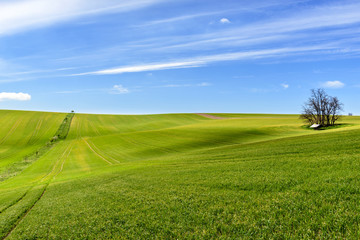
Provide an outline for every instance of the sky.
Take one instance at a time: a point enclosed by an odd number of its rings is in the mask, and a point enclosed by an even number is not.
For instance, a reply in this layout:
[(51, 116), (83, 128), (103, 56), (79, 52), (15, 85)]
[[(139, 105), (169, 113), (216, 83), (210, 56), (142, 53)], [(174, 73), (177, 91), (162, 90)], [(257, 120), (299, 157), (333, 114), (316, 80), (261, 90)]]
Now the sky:
[(4, 0), (0, 0), (0, 109), (48, 111), (127, 114), (215, 112), (248, 113), (300, 113), (311, 89), (322, 88), (331, 96), (337, 96), (344, 105), (344, 114), (360, 114), (360, 1), (306, 0), (195, 0)]

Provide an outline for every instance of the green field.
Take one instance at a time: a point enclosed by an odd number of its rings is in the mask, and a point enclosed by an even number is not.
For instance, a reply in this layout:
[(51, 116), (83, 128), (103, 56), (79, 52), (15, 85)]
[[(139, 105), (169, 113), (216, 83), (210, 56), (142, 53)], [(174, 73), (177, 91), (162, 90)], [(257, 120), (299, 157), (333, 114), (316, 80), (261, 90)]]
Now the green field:
[[(103, 115), (75, 114), (67, 138), (56, 142), (42, 155), (23, 170), (0, 182), (0, 238), (5, 239), (303, 239), (324, 239), (333, 238), (360, 239), (360, 117), (343, 117), (344, 127), (318, 131), (306, 129), (296, 115), (234, 114), (212, 114), (224, 118), (215, 120), (192, 114), (134, 115)], [(0, 171), (5, 176), (9, 168), (48, 142), (56, 133), (66, 114), (33, 112), (0, 111)]]
[(44, 113), (36, 112), (14, 111), (0, 111), (0, 181), (7, 178), (8, 170), (13, 164), (21, 161), (26, 156), (34, 152), (42, 146), (54, 135), (65, 115), (62, 113)]

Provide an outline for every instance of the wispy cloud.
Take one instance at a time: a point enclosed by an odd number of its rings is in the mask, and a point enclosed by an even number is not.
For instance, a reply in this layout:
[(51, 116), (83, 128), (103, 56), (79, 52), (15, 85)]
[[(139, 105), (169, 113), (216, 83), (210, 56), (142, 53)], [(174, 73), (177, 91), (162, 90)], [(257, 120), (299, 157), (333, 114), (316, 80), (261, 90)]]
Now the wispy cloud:
[(286, 56), (290, 54), (295, 54), (298, 52), (308, 52), (326, 50), (333, 49), (328, 46), (311, 46), (309, 47), (289, 48), (271, 49), (243, 52), (239, 52), (222, 54), (203, 56), (195, 57), (191, 59), (180, 60), (171, 62), (163, 63), (152, 63), (141, 65), (127, 66), (115, 68), (101, 70), (92, 72), (74, 74), (71, 76), (92, 75), (106, 75), (128, 73), (138, 72), (153, 71), (173, 69), (184, 68), (190, 68), (204, 66), (211, 63), (225, 61), (230, 61), (248, 59), (252, 59), (267, 58), (277, 56)]
[[(197, 13), (178, 16), (169, 18), (159, 19), (147, 22), (143, 24), (138, 25), (135, 27), (145, 27), (153, 25), (173, 23), (202, 17), (219, 15), (227, 13), (230, 14), (244, 12), (251, 12), (278, 6), (296, 5), (296, 4), (308, 1), (309, 0), (295, 0), (293, 1), (266, 1), (262, 2), (258, 1), (252, 1), (244, 2), (240, 8), (235, 8), (223, 10), (216, 11), (212, 11)], [(226, 21), (223, 23), (227, 23), (225, 18), (223, 18), (219, 22)]]
[(282, 89), (288, 89), (289, 88), (289, 84), (286, 84), (284, 83), (280, 85), (284, 88)]
[[(333, 55), (341, 55), (351, 57), (360, 55), (360, 48), (356, 47), (358, 32), (354, 33), (354, 27), (347, 29), (347, 25), (360, 24), (360, 3), (355, 2), (342, 4), (325, 4), (310, 8), (302, 7), (300, 11), (279, 17), (266, 18), (240, 27), (234, 23), (225, 28), (218, 28), (198, 34), (186, 34), (178, 36), (172, 34), (149, 38), (149, 35), (139, 41), (124, 43), (117, 48), (111, 46), (103, 52), (98, 49), (83, 55), (69, 56), (64, 62), (69, 63), (74, 62), (79, 65), (83, 64), (87, 70), (79, 70), (79, 74), (70, 74), (71, 76), (90, 75), (102, 75), (165, 70), (171, 69), (201, 67), (215, 62), (279, 57), (299, 55), (314, 52), (320, 53), (317, 57)], [(51, 4), (44, 0), (30, 0), (26, 1), (9, 1), (5, 3), (0, 3), (0, 32), (8, 33), (29, 28), (26, 24), (30, 24), (30, 28), (56, 23), (83, 15), (113, 11), (127, 11), (150, 5), (165, 0), (150, 0), (124, 1), (106, 0), (102, 1), (90, 0), (53, 0)], [(220, 14), (229, 10), (199, 13), (146, 22), (145, 24), (157, 24), (174, 22), (203, 16)], [(143, 64), (115, 67), (114, 62), (130, 62), (126, 58), (130, 56), (140, 56), (145, 59)], [(270, 1), (265, 3), (265, 7), (269, 7), (288, 3), (288, 1)], [(114, 64), (108, 68), (98, 67), (98, 72), (92, 69), (96, 63), (102, 62), (98, 66), (107, 66), (110, 61)], [(288, 47), (273, 49), (272, 46), (288, 46)], [(248, 52), (239, 51), (245, 45)], [(5, 14), (5, 9), (16, 14)], [(91, 68), (86, 67), (87, 61), (91, 62)], [(264, 6), (256, 6), (251, 9), (259, 9)], [(232, 19), (229, 15), (223, 14), (219, 16), (229, 16), (227, 20)], [(157, 51), (157, 54), (149, 54), (150, 51)], [(33, 10), (35, 6), (39, 6), (40, 10)], [(31, 9), (25, 12), (21, 9)], [(315, 29), (321, 29), (321, 31), (312, 31)], [(213, 55), (207, 55), (212, 51)], [(215, 19), (221, 18), (217, 15)], [(25, 71), (23, 75), (28, 75)]]
[(10, 100), (21, 101), (27, 101), (31, 100), (31, 95), (30, 95), (26, 93), (18, 92), (20, 93), (10, 92), (1, 92), (0, 95), (0, 101)]
[(14, 76), (29, 75), (38, 74), (49, 73), (53, 73), (67, 71), (78, 69), (78, 67), (67, 67), (67, 68), (49, 69), (44, 70), (40, 70), (22, 71), (10, 72), (3, 74), (0, 73), (0, 76), (10, 77)]
[[(89, 51), (83, 55), (79, 54), (63, 59), (65, 63), (72, 62), (93, 65), (94, 61), (105, 67), (110, 62), (129, 62), (128, 56), (141, 56), (144, 60), (145, 64), (132, 65), (89, 72), (84, 71), (78, 75), (103, 74), (118, 74), (128, 72), (135, 72), (195, 67), (204, 66), (212, 61), (203, 61), (200, 56), (212, 53), (226, 54), (231, 51), (235, 54), (245, 46), (251, 52), (255, 52), (259, 49), (268, 49), (272, 46), (286, 46), (290, 48), (304, 48), (304, 55), (308, 52), (307, 48), (312, 45), (325, 45), (329, 51), (324, 51), (316, 58), (326, 58), (342, 56), (349, 58), (358, 56), (360, 52), (358, 41), (358, 36), (360, 32), (353, 28), (353, 24), (360, 24), (360, 3), (343, 4), (328, 4), (310, 8), (303, 7), (295, 13), (278, 17), (273, 17), (242, 25), (231, 24), (226, 29), (218, 28), (201, 33), (178, 35), (174, 36), (173, 34), (140, 38), (136, 40), (102, 49), (98, 49), (93, 52)], [(216, 14), (216, 12), (198, 13), (144, 23), (148, 24), (159, 24), (163, 22), (173, 22), (208, 14)], [(276, 55), (281, 57), (286, 53)], [(170, 59), (164, 62), (160, 59)], [(322, 31), (313, 31), (318, 28)], [(188, 56), (181, 58), (178, 56)], [(301, 50), (296, 52), (300, 54)], [(286, 1), (282, 1), (284, 5)]]
[(0, 34), (7, 34), (49, 25), (82, 16), (92, 14), (98, 14), (106, 12), (119, 12), (132, 10), (145, 7), (149, 5), (163, 1), (164, 0), (136, 0), (132, 1), (122, 0), (104, 0), (100, 1), (96, 0), (50, 0), (52, 1), (44, 0), (18, 0), (16, 1), (6, 1), (0, 4)]
[(154, 25), (170, 23), (192, 19), (201, 17), (215, 15), (222, 14), (230, 11), (228, 10), (224, 11), (208, 12), (199, 13), (195, 14), (184, 15), (170, 18), (156, 20), (144, 23), (144, 24), (138, 25), (135, 27), (142, 27)]
[[(221, 29), (216, 31), (189, 35), (176, 36), (168, 39), (164, 38), (152, 40), (153, 46), (149, 48), (150, 42), (148, 42), (147, 48), (152, 50), (164, 50), (168, 51), (170, 49), (182, 51), (185, 49), (199, 50), (204, 49), (208, 50), (216, 47), (216, 49), (234, 46), (242, 46), (247, 45), (251, 46), (275, 42), (285, 42), (291, 40), (291, 45), (308, 44), (311, 42), (331, 42), (337, 45), (348, 46), (349, 42), (343, 43), (350, 38), (354, 38), (352, 43), (356, 43), (358, 33), (354, 32), (354, 28), (347, 29), (345, 27), (360, 23), (360, 16), (358, 13), (360, 10), (360, 3), (354, 2), (349, 4), (349, 3), (324, 4), (317, 7), (307, 8), (301, 10), (291, 15), (268, 19), (264, 21), (258, 21), (254, 23), (249, 23), (240, 27), (234, 24), (231, 28), (225, 30)], [(315, 28), (323, 30), (314, 32)], [(309, 34), (311, 34), (312, 38), (308, 38)], [(227, 22), (225, 18), (222, 22)], [(343, 26), (344, 29), (338, 29)]]
[(95, 94), (102, 93), (119, 94), (123, 94), (130, 93), (130, 90), (121, 85), (115, 85), (111, 88), (101, 88), (83, 89), (70, 90), (58, 91), (54, 92), (57, 94), (72, 94), (89, 93), (97, 93)]
[(184, 68), (197, 67), (203, 64), (199, 61), (180, 61), (182, 62), (162, 63), (153, 63), (145, 65), (140, 65), (128, 66), (116, 68), (108, 69), (92, 72), (73, 74), (73, 76), (90, 75), (103, 75), (118, 74), (136, 72), (154, 71), (161, 70), (171, 69)]
[(111, 92), (113, 94), (126, 94), (130, 92), (128, 88), (126, 88), (121, 85), (114, 85)]
[(343, 82), (339, 81), (328, 81), (324, 83), (323, 82), (322, 87), (329, 88), (342, 88), (346, 85)]

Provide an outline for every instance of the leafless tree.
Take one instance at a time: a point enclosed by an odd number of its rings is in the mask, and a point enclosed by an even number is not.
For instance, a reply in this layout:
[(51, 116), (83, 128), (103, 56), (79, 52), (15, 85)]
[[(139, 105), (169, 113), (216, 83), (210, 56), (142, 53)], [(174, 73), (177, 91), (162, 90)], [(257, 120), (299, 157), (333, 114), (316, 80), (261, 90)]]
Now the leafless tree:
[(306, 120), (310, 124), (319, 124), (325, 126), (334, 125), (336, 121), (341, 117), (340, 113), (343, 109), (343, 105), (337, 97), (330, 96), (326, 93), (324, 89), (312, 89), (310, 97), (303, 107), (303, 111), (299, 118)]
[(340, 119), (341, 115), (340, 114), (341, 111), (343, 111), (343, 105), (339, 100), (337, 97), (331, 97), (331, 100), (329, 104), (330, 106), (330, 111), (329, 113), (331, 117), (330, 118), (330, 125), (334, 125), (336, 121)]

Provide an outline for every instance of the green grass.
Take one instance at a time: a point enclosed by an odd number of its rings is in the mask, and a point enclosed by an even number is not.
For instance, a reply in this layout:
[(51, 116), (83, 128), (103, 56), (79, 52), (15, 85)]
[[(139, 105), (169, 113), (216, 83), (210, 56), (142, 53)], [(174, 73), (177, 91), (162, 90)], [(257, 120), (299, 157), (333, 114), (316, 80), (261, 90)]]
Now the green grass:
[[(24, 157), (22, 161), (18, 161), (11, 164), (7, 166), (6, 171), (3, 172), (0, 179), (1, 181), (5, 181), (7, 179), (15, 176), (25, 169), (35, 161), (42, 157), (44, 155), (53, 148), (58, 141), (66, 139), (67, 136), (70, 128), (72, 119), (74, 115), (73, 113), (69, 113), (65, 118), (56, 132), (54, 136), (50, 139), (42, 146), (37, 149), (33, 152), (25, 156)], [(40, 118), (39, 122), (43, 121)], [(39, 126), (38, 124), (37, 127)]]
[(44, 113), (36, 112), (14, 111), (8, 111), (2, 110), (0, 113), (0, 182), (8, 177), (9, 173), (11, 176), (12, 172), (10, 168), (14, 163), (18, 163), (24, 160), (26, 156), (29, 156), (34, 153), (46, 143), (54, 135), (65, 115), (62, 113)]
[(215, 114), (232, 119), (213, 120), (192, 114), (146, 115), (129, 116), (123, 115), (91, 115), (75, 114), (67, 139), (57, 144), (20, 174), (0, 183), (0, 236), (10, 239), (210, 239), (324, 239), (335, 238), (356, 239), (360, 238), (360, 196), (360, 117), (345, 117), (341, 122), (347, 126), (323, 131), (308, 131), (296, 115)]

